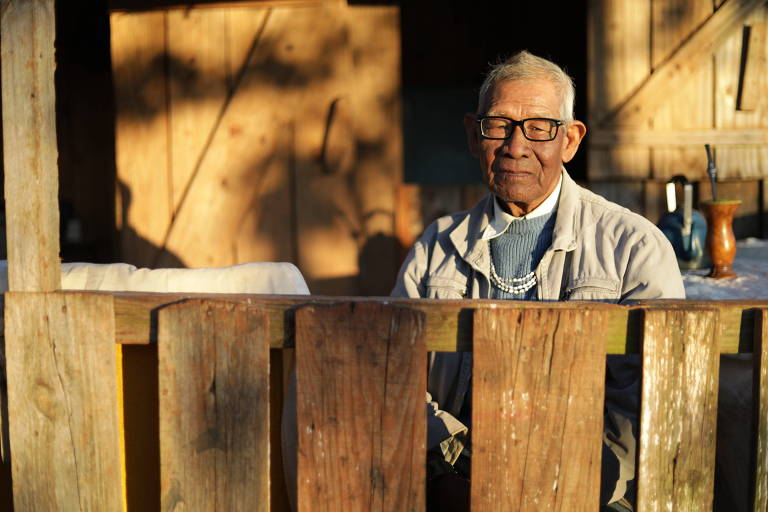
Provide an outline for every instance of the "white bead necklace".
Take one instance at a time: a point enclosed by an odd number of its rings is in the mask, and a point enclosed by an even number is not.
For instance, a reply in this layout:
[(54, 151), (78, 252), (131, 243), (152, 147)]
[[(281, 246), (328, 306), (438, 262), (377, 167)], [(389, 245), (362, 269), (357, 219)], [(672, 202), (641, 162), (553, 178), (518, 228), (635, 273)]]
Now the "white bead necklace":
[(496, 271), (492, 256), (491, 254), (490, 271), (490, 275), (492, 284), (499, 289), (510, 294), (520, 294), (524, 293), (535, 286), (537, 283), (537, 278), (534, 270), (524, 276), (520, 277), (506, 278), (501, 277)]

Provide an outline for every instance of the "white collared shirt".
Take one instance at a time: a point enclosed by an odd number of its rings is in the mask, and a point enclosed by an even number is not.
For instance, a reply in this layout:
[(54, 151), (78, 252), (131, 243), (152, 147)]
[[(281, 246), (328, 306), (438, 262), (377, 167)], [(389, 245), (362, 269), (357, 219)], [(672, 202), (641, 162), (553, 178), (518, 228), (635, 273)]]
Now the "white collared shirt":
[(498, 198), (494, 197), (494, 209), (493, 216), (489, 224), (485, 229), (481, 237), (482, 240), (490, 240), (497, 237), (506, 231), (510, 224), (517, 220), (534, 218), (548, 214), (556, 210), (562, 183), (562, 174), (561, 172), (557, 185), (550, 195), (538, 206), (533, 210), (527, 214), (519, 217), (514, 216), (506, 211), (500, 206)]

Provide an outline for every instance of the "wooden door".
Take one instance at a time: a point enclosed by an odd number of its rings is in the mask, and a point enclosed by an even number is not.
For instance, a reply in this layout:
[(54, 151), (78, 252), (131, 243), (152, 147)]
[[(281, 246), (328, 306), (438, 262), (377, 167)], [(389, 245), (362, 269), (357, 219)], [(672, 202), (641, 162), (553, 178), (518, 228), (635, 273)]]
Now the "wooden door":
[(294, 7), (262, 7), (197, 8), (111, 14), (113, 65), (117, 108), (118, 225), (123, 260), (142, 266), (157, 267), (180, 266), (203, 267), (228, 265), (251, 261), (291, 261), (298, 265), (314, 294), (387, 294), (393, 284), (397, 265), (394, 232), (394, 192), (402, 173), (399, 85), (399, 21), (396, 7), (348, 7), (341, 2)]

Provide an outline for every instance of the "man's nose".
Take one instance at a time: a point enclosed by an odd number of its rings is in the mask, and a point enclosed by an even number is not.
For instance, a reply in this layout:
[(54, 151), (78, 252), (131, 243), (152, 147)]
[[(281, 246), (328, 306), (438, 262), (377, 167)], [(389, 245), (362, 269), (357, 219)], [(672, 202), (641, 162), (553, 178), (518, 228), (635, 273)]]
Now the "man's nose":
[(512, 132), (508, 138), (504, 140), (502, 147), (505, 153), (506, 153), (513, 157), (520, 157), (526, 155), (530, 149), (529, 141), (523, 136), (523, 127), (520, 125), (514, 127)]

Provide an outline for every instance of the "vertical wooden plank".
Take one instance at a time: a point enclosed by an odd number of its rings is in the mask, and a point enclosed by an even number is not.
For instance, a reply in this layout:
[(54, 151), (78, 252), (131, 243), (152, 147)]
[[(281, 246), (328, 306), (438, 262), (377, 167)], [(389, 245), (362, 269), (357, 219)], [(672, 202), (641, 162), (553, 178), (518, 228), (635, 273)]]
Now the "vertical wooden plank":
[(762, 21), (753, 23), (750, 27), (746, 50), (747, 55), (743, 65), (743, 73), (741, 79), (741, 88), (737, 108), (744, 111), (753, 110), (762, 102), (766, 85), (765, 75), (768, 70), (768, 64), (766, 52), (768, 41), (766, 37), (766, 23)]
[[(295, 44), (294, 38), (312, 38), (306, 31), (293, 31), (293, 9), (241, 9), (227, 11), (229, 64), (238, 67), (231, 72), (236, 79), (231, 95), (221, 106), (216, 123), (205, 133), (208, 139), (199, 156), (199, 161), (174, 219), (164, 236), (165, 247), (189, 266), (220, 266), (252, 261), (291, 261), (293, 257), (292, 153), (294, 140), (291, 117), (294, 112), (296, 90), (302, 86), (293, 81), (300, 80), (301, 68), (293, 61), (308, 58), (307, 52), (318, 58), (316, 47), (303, 48)], [(299, 10), (298, 18), (312, 15), (312, 8)], [(159, 266), (167, 265), (166, 255), (155, 262)]]
[(158, 314), (158, 339), (161, 483), (161, 510), (170, 512), (180, 507), (220, 511), (243, 510), (269, 511), (269, 347), (266, 336), (268, 330), (266, 313), (245, 306), (207, 300), (194, 300), (164, 308)]
[(606, 315), (604, 311), (548, 310), (502, 310), (484, 309), (475, 311), (473, 345), (473, 405), (472, 476), (471, 497), (473, 510), (515, 511), (520, 510), (564, 510), (593, 511), (599, 509), (600, 466), (605, 368), (605, 337)]
[(426, 370), (423, 314), (409, 309), (392, 307), (380, 302), (303, 307), (296, 315), (297, 401), (298, 429), (298, 510), (303, 512), (348, 510), (423, 511), (425, 506), (425, 440), (424, 394), (426, 387)]
[[(651, 70), (651, 0), (590, 0), (588, 8), (588, 51), (589, 59), (588, 102), (588, 123), (595, 128), (602, 124), (604, 116), (628, 98), (631, 94), (648, 76)], [(650, 174), (650, 152), (648, 148), (617, 148), (607, 149), (590, 148), (588, 174), (590, 179), (620, 176), (624, 178), (647, 178)], [(649, 129), (647, 120), (632, 128)], [(617, 124), (621, 126), (621, 119), (616, 119)]]
[[(768, 126), (768, 102), (762, 102), (753, 111), (741, 111), (737, 109), (743, 38), (744, 30), (736, 30), (726, 40), (715, 53), (715, 129), (729, 129), (763, 127)], [(715, 150), (719, 178), (756, 178), (766, 176), (768, 167), (768, 148), (761, 146), (729, 147), (717, 147), (715, 139)], [(756, 25), (768, 23), (768, 7), (763, 6), (754, 10), (745, 21), (745, 25)]]
[(171, 190), (174, 215), (186, 188), (205, 150), (227, 98), (229, 81), (228, 9), (206, 9), (194, 8), (169, 10), (167, 14), (168, 29), (168, 90), (169, 94)]
[(757, 425), (757, 444), (755, 481), (754, 512), (768, 511), (768, 309), (763, 309), (756, 314), (756, 322), (754, 352), (753, 357), (756, 363), (755, 380), (756, 421)]
[(353, 6), (349, 8), (350, 47), (353, 55), (352, 88), (353, 135), (355, 142), (354, 200), (358, 205), (361, 224), (360, 257), (360, 285), (358, 293), (364, 295), (387, 296), (395, 280), (398, 267), (397, 242), (394, 232), (395, 192), (403, 177), (403, 158), (400, 89), (400, 24), (398, 7)]
[(718, 312), (710, 310), (647, 310), (645, 314), (643, 337), (643, 367), (638, 484), (638, 510), (650, 511), (663, 510), (696, 510), (711, 509), (713, 497), (718, 376), (719, 372), (719, 349), (715, 334), (718, 328)]
[(166, 13), (159, 11), (144, 13), (113, 13), (110, 17), (112, 62), (115, 92), (116, 112), (115, 136), (117, 169), (117, 216), (122, 260), (141, 266), (152, 266), (155, 255), (170, 222), (172, 213), (168, 137), (168, 115), (166, 43)]
[(4, 186), (6, 217), (6, 235), (9, 266), (9, 289), (17, 291), (49, 291), (60, 289), (57, 143), (54, 81), (55, 61), (54, 56), (55, 26), (54, 0), (42, 0), (19, 2), (4, 0), (0, 4), (0, 34), (2, 86), (2, 131), (4, 151)]
[[(713, 57), (703, 62), (682, 87), (678, 88), (658, 109), (652, 119), (652, 128), (657, 129), (669, 129), (678, 130), (711, 128), (713, 124)], [(691, 1), (687, 0), (652, 0), (651, 51), (652, 64), (654, 68), (669, 57), (713, 12), (712, 2), (708, 0)], [(676, 174), (684, 174), (693, 180), (706, 172), (706, 153), (699, 147), (673, 147), (671, 148), (651, 148), (652, 174), (654, 178), (667, 179)]]
[(5, 300), (5, 328), (10, 426), (15, 510), (67, 511), (76, 510), (123, 510), (120, 434), (113, 303), (111, 296), (76, 293), (7, 293)]

